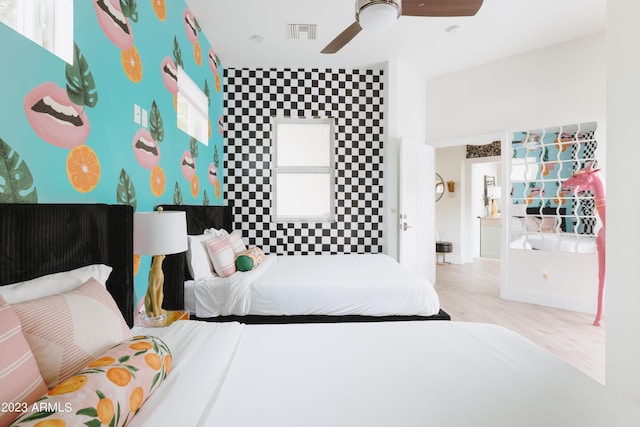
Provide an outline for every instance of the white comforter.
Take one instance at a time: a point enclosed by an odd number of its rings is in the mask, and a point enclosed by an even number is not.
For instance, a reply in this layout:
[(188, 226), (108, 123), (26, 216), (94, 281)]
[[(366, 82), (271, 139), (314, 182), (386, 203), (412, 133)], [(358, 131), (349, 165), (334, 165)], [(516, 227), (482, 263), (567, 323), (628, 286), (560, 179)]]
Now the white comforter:
[(438, 297), (431, 283), (405, 269), (389, 256), (381, 254), (351, 255), (268, 256), (258, 268), (248, 272), (238, 272), (226, 278), (211, 276), (192, 283), (185, 288), (187, 307), (199, 317), (213, 317), (223, 315), (361, 315), (375, 316), (398, 315), (413, 315), (430, 316), (438, 313), (440, 308)]
[(210, 411), (223, 384), (242, 334), (243, 326), (237, 323), (211, 323), (192, 321), (176, 321), (168, 328), (145, 328), (136, 326), (132, 330), (133, 335), (148, 335), (160, 337), (168, 346), (172, 354), (172, 364), (171, 371), (161, 386), (148, 399), (128, 426), (200, 426)]
[(173, 368), (167, 379), (143, 406), (130, 426), (170, 425), (242, 427), (264, 426), (293, 427), (385, 427), (548, 426), (640, 426), (640, 408), (612, 397), (603, 386), (550, 353), (511, 331), (492, 325), (454, 322), (415, 322), (261, 325), (218, 324), (183, 321), (166, 328), (146, 330), (137, 328), (136, 333), (150, 333), (165, 339), (173, 353)]

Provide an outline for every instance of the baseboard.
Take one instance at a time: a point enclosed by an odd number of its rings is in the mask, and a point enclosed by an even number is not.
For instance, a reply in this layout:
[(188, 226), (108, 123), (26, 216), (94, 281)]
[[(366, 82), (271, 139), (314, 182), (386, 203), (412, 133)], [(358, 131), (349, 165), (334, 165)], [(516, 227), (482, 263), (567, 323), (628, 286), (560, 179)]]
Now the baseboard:
[(580, 298), (538, 292), (527, 290), (510, 288), (512, 289), (501, 289), (501, 297), (504, 299), (557, 308), (573, 311), (592, 314), (596, 314), (597, 301)]

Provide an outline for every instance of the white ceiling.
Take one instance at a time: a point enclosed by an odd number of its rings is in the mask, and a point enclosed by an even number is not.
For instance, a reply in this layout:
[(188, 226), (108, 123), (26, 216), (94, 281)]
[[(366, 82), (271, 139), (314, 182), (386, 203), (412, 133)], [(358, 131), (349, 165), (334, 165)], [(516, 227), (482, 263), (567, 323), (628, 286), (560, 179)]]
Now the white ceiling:
[[(473, 17), (445, 18), (401, 17), (392, 29), (380, 33), (362, 32), (338, 53), (331, 55), (320, 54), (321, 49), (350, 24), (354, 22), (355, 0), (185, 0), (197, 18), (200, 26), (225, 67), (274, 68), (363, 68), (392, 60), (406, 64), (427, 78), (449, 73), (488, 62), (604, 31), (606, 19), (606, 0), (485, 0), (478, 14)], [(317, 40), (287, 40), (287, 24), (317, 24)], [(260, 44), (252, 40), (253, 35), (262, 35), (263, 40)], [(447, 32), (445, 28), (458, 24), (458, 31)]]

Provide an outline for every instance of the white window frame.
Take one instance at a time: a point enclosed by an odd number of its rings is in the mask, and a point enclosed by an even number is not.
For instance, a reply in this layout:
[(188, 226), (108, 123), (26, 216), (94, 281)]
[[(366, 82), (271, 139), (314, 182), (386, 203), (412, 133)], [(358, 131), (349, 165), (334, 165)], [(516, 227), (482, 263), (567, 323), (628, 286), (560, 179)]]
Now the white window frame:
[[(273, 222), (335, 222), (335, 141), (335, 129), (334, 119), (330, 118), (272, 118), (272, 176), (273, 180), (272, 191)], [(279, 125), (315, 125), (328, 126), (328, 142), (327, 147), (328, 165), (283, 165), (279, 163), (278, 150), (279, 135), (278, 131)], [(284, 185), (278, 185), (279, 178), (299, 174), (302, 180), (302, 175), (313, 176), (325, 175), (329, 182), (327, 189), (328, 193), (317, 194), (318, 197), (325, 197), (327, 212), (323, 215), (316, 215), (309, 213), (299, 213), (291, 215), (280, 211), (278, 201), (280, 197), (287, 197), (282, 194)], [(288, 196), (292, 198), (299, 197), (299, 193)], [(306, 193), (306, 195), (316, 195), (316, 193)], [(299, 143), (305, 143), (302, 139)]]
[(182, 68), (178, 66), (177, 81), (178, 86), (177, 101), (177, 127), (206, 146), (208, 146), (209, 104), (208, 96), (202, 91)]
[(2, 22), (29, 39), (58, 56), (69, 64), (73, 64), (74, 41), (73, 36), (73, 0), (0, 0), (0, 3), (8, 8), (13, 8), (14, 13), (13, 17), (8, 16), (4, 17), (0, 16)]

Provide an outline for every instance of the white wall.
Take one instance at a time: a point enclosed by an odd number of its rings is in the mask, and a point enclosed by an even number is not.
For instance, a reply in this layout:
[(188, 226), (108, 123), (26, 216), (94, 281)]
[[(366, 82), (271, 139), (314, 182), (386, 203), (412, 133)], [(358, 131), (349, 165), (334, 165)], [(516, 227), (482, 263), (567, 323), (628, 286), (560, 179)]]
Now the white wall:
[(606, 87), (605, 34), (598, 34), (465, 70), (460, 72), (427, 80), (427, 142), (431, 144), (441, 141), (508, 130), (514, 131), (582, 122), (594, 120), (600, 124), (605, 122), (606, 115), (605, 96)]
[[(606, 108), (605, 99), (606, 89), (605, 34), (598, 34), (433, 79), (427, 81), (428, 142), (438, 146), (446, 146), (457, 140), (473, 140), (475, 135), (497, 134), (501, 131), (516, 131), (592, 121), (598, 122), (599, 164), (605, 165), (604, 147), (606, 143)], [(591, 264), (595, 258), (586, 256), (578, 260), (569, 255), (546, 252), (527, 257), (516, 255), (510, 257), (513, 250), (505, 249), (503, 253), (502, 296), (507, 298), (581, 311), (595, 312), (597, 296), (597, 277), (589, 268), (580, 268), (582, 261)], [(450, 207), (451, 211), (437, 212), (437, 228), (441, 228), (440, 218), (455, 216), (466, 218), (468, 208), (463, 197)], [(508, 174), (503, 173), (502, 190), (510, 188), (506, 181)], [(542, 280), (542, 272), (549, 269), (551, 280)], [(461, 220), (460, 234), (469, 233)], [(508, 240), (505, 231), (502, 244), (506, 249)], [(443, 169), (437, 163), (437, 170)]]
[(386, 118), (384, 156), (384, 189), (385, 253), (397, 259), (398, 255), (398, 231), (399, 227), (398, 212), (398, 166), (399, 158), (398, 153), (401, 138), (424, 142), (426, 138), (426, 83), (424, 79), (404, 64), (395, 61), (387, 62), (385, 72), (387, 85), (386, 90)]
[(607, 246), (611, 249), (607, 260), (606, 379), (608, 388), (640, 405), (640, 265), (637, 246), (633, 242), (640, 242), (640, 228), (635, 226), (640, 208), (640, 197), (635, 197), (636, 179), (632, 177), (637, 173), (640, 148), (636, 137), (640, 114), (640, 29), (636, 19), (640, 14), (640, 2), (632, 2), (625, 0), (607, 0), (608, 19), (607, 48), (607, 110), (608, 132), (607, 158), (609, 167), (607, 191)]
[(452, 194), (447, 190), (445, 185), (445, 192), (440, 200), (436, 204), (436, 235), (439, 240), (447, 241), (452, 243), (453, 252), (446, 255), (448, 262), (457, 263), (462, 263), (467, 257), (463, 250), (469, 249), (461, 243), (462, 237), (461, 233), (462, 223), (461, 209), (460, 209), (463, 193), (466, 189), (463, 183), (465, 179), (464, 174), (464, 169), (460, 159), (464, 159), (466, 151), (465, 146), (455, 146), (451, 147), (441, 148), (436, 150), (436, 172), (440, 174), (444, 181), (454, 181), (456, 186), (455, 190)]

